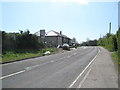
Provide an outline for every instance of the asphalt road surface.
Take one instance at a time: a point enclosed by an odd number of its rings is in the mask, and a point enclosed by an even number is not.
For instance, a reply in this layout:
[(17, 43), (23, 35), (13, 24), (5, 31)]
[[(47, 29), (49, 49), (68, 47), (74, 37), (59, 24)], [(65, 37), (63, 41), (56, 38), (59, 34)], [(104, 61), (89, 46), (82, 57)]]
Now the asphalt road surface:
[(1, 81), (2, 79), (2, 88), (77, 88), (79, 84), (82, 80), (85, 75), (89, 72), (88, 68), (93, 64), (95, 59), (99, 56), (100, 51), (99, 47), (81, 47), (74, 50), (63, 52), (65, 53), (60, 53), (52, 55), (30, 59), (25, 60), (11, 63), (6, 64), (2, 65), (2, 75), (0, 78)]

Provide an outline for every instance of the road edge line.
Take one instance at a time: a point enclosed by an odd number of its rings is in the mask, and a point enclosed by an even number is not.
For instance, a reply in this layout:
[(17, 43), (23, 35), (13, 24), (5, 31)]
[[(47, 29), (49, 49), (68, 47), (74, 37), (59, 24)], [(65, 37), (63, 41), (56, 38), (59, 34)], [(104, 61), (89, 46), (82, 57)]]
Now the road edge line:
[(90, 68), (89, 70), (83, 79), (80, 83), (77, 88), (81, 88), (81, 87), (88, 76), (92, 69)]
[(69, 84), (71, 85), (67, 88), (72, 88), (72, 87), (82, 75), (92, 63), (96, 58), (99, 54), (100, 53), (100, 49), (98, 49), (98, 52), (92, 60), (85, 68), (78, 76), (72, 83), (73, 84)]

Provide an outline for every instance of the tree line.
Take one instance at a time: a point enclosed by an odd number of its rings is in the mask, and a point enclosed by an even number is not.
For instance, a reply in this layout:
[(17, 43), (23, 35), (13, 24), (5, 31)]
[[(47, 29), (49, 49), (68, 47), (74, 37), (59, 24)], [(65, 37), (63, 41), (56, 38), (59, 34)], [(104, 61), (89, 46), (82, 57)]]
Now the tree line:
[(98, 45), (103, 46), (109, 50), (112, 51), (118, 51), (120, 48), (120, 40), (119, 42), (120, 36), (120, 27), (116, 34), (111, 34), (107, 33), (106, 36), (102, 37), (104, 38), (99, 38), (98, 42), (97, 43)]
[(97, 46), (97, 40), (96, 39), (94, 40), (87, 40), (87, 41), (82, 43), (81, 46)]
[(109, 50), (111, 51), (115, 51), (119, 53), (118, 54), (119, 61), (120, 63), (120, 27), (117, 32), (115, 33), (117, 34), (113, 34), (107, 33), (105, 37), (104, 35), (104, 37), (99, 39), (97, 43), (98, 45), (103, 46)]
[(4, 31), (2, 31), (2, 52), (5, 53), (5, 52), (10, 50), (15, 51), (30, 49), (37, 49), (35, 50), (40, 49), (45, 47), (45, 46), (42, 42), (38, 42), (38, 37), (36, 35), (32, 34), (31, 35), (29, 30), (22, 32), (24, 31), (20, 30), (20, 33), (7, 33)]

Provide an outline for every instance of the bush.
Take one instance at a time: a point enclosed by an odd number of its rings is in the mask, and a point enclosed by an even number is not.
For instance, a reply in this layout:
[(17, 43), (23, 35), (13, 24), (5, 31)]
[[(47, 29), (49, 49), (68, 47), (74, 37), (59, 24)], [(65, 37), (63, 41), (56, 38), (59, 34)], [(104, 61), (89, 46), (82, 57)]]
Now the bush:
[(117, 36), (118, 48), (118, 61), (120, 65), (120, 27), (119, 30), (117, 32)]
[(106, 37), (102, 38), (99, 39), (97, 43), (97, 44), (102, 46), (106, 48), (111, 51), (117, 51), (118, 53), (118, 62), (120, 65), (120, 27), (115, 35), (113, 35), (107, 34)]
[[(45, 48), (45, 45), (43, 43), (39, 43), (38, 38), (36, 35), (32, 34), (31, 35), (29, 31), (23, 32), (22, 30), (21, 33), (7, 33), (4, 31), (2, 31), (2, 52), (5, 53), (7, 51), (12, 51), (10, 50), (15, 51), (17, 51), (18, 53), (19, 49), (20, 51), (24, 51), (23, 49), (39, 49)], [(23, 50), (21, 50), (20, 49), (21, 49)]]
[(103, 38), (101, 38), (99, 39), (97, 44), (105, 47), (106, 48), (110, 51), (117, 51), (118, 48), (117, 39), (116, 35), (109, 35), (109, 37)]
[(15, 34), (11, 33), (7, 33), (4, 31), (2, 31), (2, 51), (3, 53), (8, 50), (12, 50), (16, 48), (14, 37)]

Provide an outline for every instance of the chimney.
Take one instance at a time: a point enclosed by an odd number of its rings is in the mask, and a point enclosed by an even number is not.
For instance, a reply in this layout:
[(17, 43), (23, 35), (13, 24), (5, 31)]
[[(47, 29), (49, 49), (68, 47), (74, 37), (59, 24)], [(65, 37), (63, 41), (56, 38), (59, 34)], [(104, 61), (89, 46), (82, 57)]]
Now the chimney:
[(109, 24), (109, 34), (111, 34), (111, 21)]
[(60, 31), (60, 34), (62, 34), (62, 31)]
[(40, 30), (40, 36), (41, 38), (45, 38), (45, 29), (41, 29), (43, 30)]

